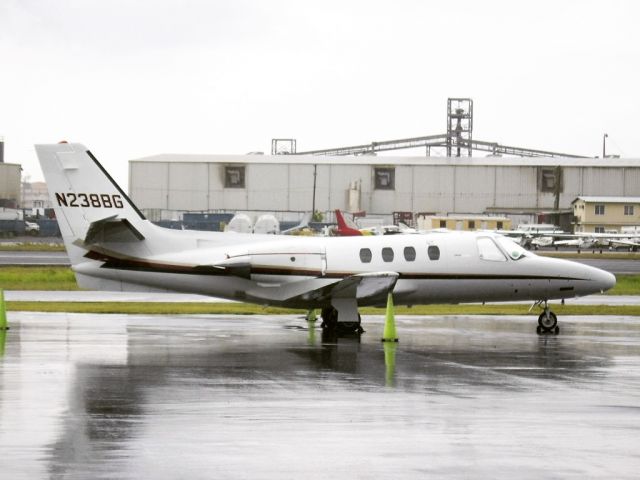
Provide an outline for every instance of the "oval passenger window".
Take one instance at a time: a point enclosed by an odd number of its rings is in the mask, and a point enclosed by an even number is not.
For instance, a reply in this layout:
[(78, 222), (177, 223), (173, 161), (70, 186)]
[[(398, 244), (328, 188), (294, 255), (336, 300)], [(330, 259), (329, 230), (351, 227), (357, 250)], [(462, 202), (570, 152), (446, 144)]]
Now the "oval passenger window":
[(416, 257), (416, 251), (414, 247), (405, 247), (404, 250), (404, 256), (405, 260), (410, 262), (415, 261)]
[(364, 249), (361, 249), (359, 254), (361, 262), (364, 263), (370, 263), (372, 259), (372, 254), (371, 250), (367, 248), (362, 248)]

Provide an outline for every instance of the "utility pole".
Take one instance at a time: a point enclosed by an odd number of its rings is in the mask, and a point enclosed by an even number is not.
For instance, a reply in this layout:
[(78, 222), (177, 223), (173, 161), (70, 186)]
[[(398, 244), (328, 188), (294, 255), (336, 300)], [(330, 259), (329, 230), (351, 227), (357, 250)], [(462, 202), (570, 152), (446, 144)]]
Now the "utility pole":
[(312, 210), (312, 218), (316, 217), (315, 216), (315, 212), (316, 194), (316, 189), (317, 169), (317, 164), (314, 164), (313, 183), (313, 189)]
[(608, 135), (606, 132), (603, 136), (603, 149), (602, 158), (605, 159), (606, 157), (606, 140), (608, 136)]

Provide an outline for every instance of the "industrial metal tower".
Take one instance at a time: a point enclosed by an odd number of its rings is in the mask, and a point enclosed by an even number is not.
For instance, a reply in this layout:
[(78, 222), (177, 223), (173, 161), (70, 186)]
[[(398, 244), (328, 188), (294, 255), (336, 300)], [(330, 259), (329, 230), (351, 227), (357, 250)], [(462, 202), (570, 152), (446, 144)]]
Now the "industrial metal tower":
[(454, 148), (456, 152), (455, 156), (460, 158), (462, 150), (466, 150), (466, 155), (471, 157), (473, 150), (472, 140), (473, 120), (473, 100), (469, 98), (449, 98), (447, 110), (447, 138), (446, 143), (447, 153), (447, 157), (452, 157)]

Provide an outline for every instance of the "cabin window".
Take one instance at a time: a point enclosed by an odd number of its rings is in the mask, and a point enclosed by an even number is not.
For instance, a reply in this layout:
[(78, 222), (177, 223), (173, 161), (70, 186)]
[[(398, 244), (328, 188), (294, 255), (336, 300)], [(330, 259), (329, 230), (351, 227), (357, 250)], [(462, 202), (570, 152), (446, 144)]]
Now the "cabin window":
[(525, 249), (512, 240), (502, 236), (495, 237), (498, 242), (502, 247), (505, 252), (510, 256), (512, 260), (518, 260), (527, 256)]
[(225, 188), (245, 188), (245, 166), (224, 166), (224, 176)]
[(392, 248), (386, 247), (382, 249), (382, 258), (384, 262), (392, 262), (394, 258), (394, 253)]
[(434, 245), (430, 245), (429, 247), (428, 245), (428, 256), (430, 260), (439, 260), (440, 256), (440, 251), (439, 247)]
[(605, 205), (603, 204), (596, 204), (594, 207), (595, 211), (595, 215), (604, 215), (605, 213)]
[(481, 237), (477, 239), (477, 244), (479, 252), (479, 256), (482, 260), (493, 261), (505, 261), (507, 260), (505, 256), (491, 238), (487, 237)]
[(359, 254), (361, 262), (364, 263), (370, 263), (372, 259), (372, 254), (371, 250), (367, 248), (362, 248), (364, 249), (361, 249)]
[(416, 251), (414, 247), (409, 246), (404, 248), (404, 257), (406, 261), (411, 262), (415, 261), (416, 257)]

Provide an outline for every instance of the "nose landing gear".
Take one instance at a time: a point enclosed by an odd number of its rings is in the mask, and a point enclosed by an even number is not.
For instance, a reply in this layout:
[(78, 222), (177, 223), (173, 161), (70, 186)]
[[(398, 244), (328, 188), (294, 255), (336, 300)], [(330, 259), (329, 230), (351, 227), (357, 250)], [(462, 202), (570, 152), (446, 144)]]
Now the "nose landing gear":
[(557, 317), (554, 312), (551, 311), (547, 303), (547, 300), (537, 302), (533, 305), (540, 305), (544, 302), (543, 312), (539, 315), (538, 320), (538, 326), (536, 330), (537, 334), (541, 335), (544, 334), (559, 334), (560, 330), (559, 326), (557, 324)]

